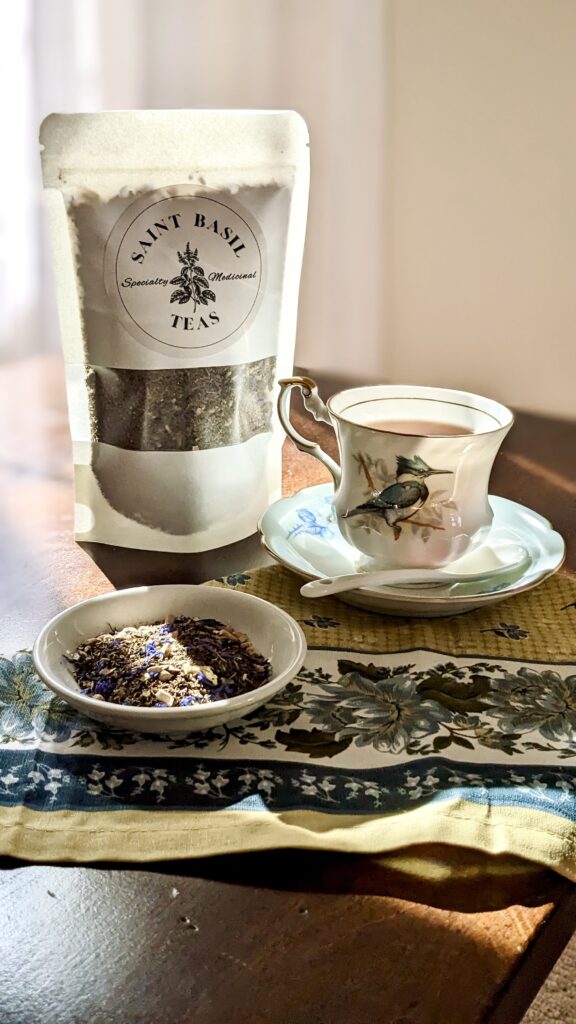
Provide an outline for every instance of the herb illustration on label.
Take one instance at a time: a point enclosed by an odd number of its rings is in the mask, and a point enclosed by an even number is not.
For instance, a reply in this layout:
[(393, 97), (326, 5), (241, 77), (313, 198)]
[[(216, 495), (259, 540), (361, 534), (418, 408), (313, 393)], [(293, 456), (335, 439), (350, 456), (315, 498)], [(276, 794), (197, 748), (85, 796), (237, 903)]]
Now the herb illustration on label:
[(105, 279), (107, 292), (115, 302), (120, 321), (137, 340), (156, 348), (213, 350), (228, 345), (247, 326), (257, 310), (262, 291), (263, 262), (262, 253), (263, 244), (257, 224), (248, 222), (249, 215), (232, 205), (228, 195), (226, 203), (205, 194), (192, 193), (184, 186), (170, 190), (169, 196), (161, 192), (150, 193), (133, 202), (120, 218), (110, 236), (105, 255)]
[(198, 258), (198, 249), (192, 250), (189, 242), (187, 242), (184, 252), (177, 252), (178, 260), (183, 266), (180, 274), (170, 280), (170, 284), (180, 286), (171, 293), (170, 302), (187, 303), (192, 300), (194, 304), (194, 312), (198, 303), (207, 305), (209, 301), (214, 302), (216, 298), (215, 293), (210, 289), (209, 284), (204, 275), (204, 269), (197, 264)]

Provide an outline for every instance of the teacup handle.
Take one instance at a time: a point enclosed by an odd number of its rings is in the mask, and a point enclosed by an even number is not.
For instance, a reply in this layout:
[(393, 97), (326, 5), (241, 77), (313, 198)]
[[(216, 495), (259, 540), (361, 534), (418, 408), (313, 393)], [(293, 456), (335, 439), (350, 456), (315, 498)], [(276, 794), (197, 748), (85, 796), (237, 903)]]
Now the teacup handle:
[(296, 387), (300, 389), (306, 410), (311, 413), (316, 420), (327, 423), (332, 426), (332, 421), (328, 410), (318, 393), (315, 381), (306, 377), (295, 377), (279, 380), (280, 392), (278, 399), (278, 413), (280, 421), (286, 433), (293, 441), (299, 450), (316, 458), (327, 467), (331, 474), (336, 488), (340, 485), (341, 469), (333, 459), (315, 442), (308, 440), (296, 431), (290, 420), (290, 401), (292, 388)]

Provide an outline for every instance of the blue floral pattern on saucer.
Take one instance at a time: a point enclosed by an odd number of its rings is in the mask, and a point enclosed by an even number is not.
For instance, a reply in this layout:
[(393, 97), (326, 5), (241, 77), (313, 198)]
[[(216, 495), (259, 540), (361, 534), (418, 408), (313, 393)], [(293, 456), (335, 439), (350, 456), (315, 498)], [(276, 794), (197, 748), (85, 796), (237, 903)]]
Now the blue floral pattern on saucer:
[(318, 509), (315, 511), (309, 508), (298, 508), (296, 511), (296, 517), (297, 521), (287, 534), (290, 539), (301, 534), (307, 534), (324, 538), (334, 537), (338, 531), (336, 525), (336, 519), (332, 509), (331, 496), (325, 496), (323, 503), (329, 506), (330, 511), (326, 514), (322, 510)]

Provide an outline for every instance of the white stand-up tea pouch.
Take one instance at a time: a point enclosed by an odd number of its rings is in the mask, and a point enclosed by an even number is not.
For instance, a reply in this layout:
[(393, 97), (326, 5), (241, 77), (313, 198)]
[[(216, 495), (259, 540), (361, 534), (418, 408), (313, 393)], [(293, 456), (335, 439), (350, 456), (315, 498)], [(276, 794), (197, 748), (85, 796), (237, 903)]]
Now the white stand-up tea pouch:
[(207, 553), (254, 535), (259, 517), (280, 494), (282, 431), (275, 417), (276, 380), (292, 374), (299, 284), (306, 221), (309, 175), (308, 133), (303, 119), (294, 112), (272, 111), (126, 111), (49, 116), (41, 126), (42, 163), (57, 286), (75, 467), (76, 540), (142, 551)]

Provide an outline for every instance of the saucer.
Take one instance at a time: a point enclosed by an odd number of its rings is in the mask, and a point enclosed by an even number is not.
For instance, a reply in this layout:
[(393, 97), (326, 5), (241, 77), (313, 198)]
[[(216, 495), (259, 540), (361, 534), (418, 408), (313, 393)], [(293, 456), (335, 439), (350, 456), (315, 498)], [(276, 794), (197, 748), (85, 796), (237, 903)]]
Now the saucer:
[[(453, 584), (439, 592), (426, 586), (372, 587), (337, 595), (339, 599), (356, 606), (381, 613), (417, 617), (432, 617), (457, 614), (500, 601), (536, 586), (559, 569), (565, 557), (565, 542), (544, 517), (520, 504), (498, 496), (489, 496), (494, 516), (492, 526), (484, 545), (458, 561), (461, 566), (466, 559), (474, 559), (474, 569), (481, 568), (483, 556), (488, 567), (493, 561), (490, 556), (492, 543), (506, 539), (521, 543), (528, 551), (529, 561), (505, 575), (499, 573), (497, 579), (487, 574), (485, 579)], [(270, 506), (258, 524), (262, 543), (274, 559), (306, 580), (363, 571), (362, 556), (340, 534), (332, 507), (333, 486), (329, 483), (303, 489), (292, 497), (281, 499)]]

